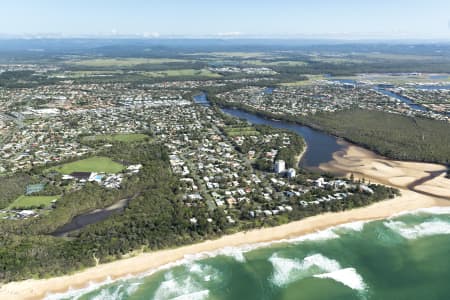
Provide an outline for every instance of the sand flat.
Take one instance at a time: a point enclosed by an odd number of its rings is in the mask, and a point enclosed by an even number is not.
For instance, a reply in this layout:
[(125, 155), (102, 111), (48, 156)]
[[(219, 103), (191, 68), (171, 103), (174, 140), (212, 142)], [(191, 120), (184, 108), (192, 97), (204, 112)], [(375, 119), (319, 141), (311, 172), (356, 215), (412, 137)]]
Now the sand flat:
[[(348, 145), (346, 150), (334, 153), (332, 161), (320, 165), (320, 169), (327, 172), (345, 174), (348, 176), (353, 173), (356, 178), (364, 178), (373, 182), (392, 186), (403, 189), (407, 189), (417, 181), (425, 178), (436, 172), (445, 172), (446, 167), (442, 165), (436, 164), (416, 162), (407, 162), (387, 159), (374, 153), (360, 147), (352, 145)], [(437, 197), (445, 197), (450, 196), (450, 192), (445, 192), (446, 187), (450, 188), (450, 181), (443, 176), (425, 182), (415, 187), (416, 191), (426, 189), (426, 192)]]

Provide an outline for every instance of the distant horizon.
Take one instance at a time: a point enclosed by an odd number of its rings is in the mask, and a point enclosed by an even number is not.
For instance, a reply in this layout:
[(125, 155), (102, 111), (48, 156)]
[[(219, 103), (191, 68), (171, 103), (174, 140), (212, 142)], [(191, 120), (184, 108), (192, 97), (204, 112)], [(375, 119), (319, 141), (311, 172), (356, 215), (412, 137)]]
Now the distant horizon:
[(347, 37), (319, 35), (315, 36), (297, 35), (288, 36), (286, 35), (268, 35), (264, 36), (248, 35), (244, 35), (232, 37), (201, 35), (165, 35), (154, 37), (150, 37), (137, 34), (110, 35), (106, 34), (82, 34), (66, 35), (55, 33), (19, 34), (6, 34), (0, 33), (0, 40), (75, 40), (79, 39), (105, 40), (139, 40), (143, 41), (172, 40), (190, 40), (233, 41), (242, 41), (246, 40), (253, 41), (289, 41), (296, 42), (307, 41), (349, 43), (356, 42), (368, 43), (372, 42), (377, 43), (381, 42), (392, 43), (398, 42), (405, 43), (450, 43), (450, 38), (414, 37), (386, 37), (382, 36), (378, 37)]
[(391, 1), (387, 0), (369, 1), (345, 0), (336, 1), (318, 0), (313, 3), (309, 1), (279, 0), (250, 0), (246, 1), (230, 0), (223, 2), (200, 0), (183, 1), (177, 0), (132, 0), (126, 3), (118, 0), (89, 0), (68, 1), (46, 0), (35, 1), (29, 0), (6, 0), (1, 4), (0, 21), (0, 37), (32, 38), (41, 36), (66, 38), (77, 37), (100, 37), (117, 38), (130, 37), (153, 38), (264, 38), (360, 40), (374, 39), (395, 40), (413, 39), (418, 40), (450, 40), (450, 2), (443, 0), (431, 0), (426, 3), (420, 0), (405, 0)]

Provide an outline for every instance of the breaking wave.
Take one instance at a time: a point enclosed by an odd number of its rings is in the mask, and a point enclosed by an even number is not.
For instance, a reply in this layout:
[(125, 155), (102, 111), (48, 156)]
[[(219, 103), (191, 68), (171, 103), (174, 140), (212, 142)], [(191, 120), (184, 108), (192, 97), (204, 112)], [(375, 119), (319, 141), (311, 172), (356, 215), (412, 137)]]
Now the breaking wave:
[(201, 300), (206, 298), (209, 294), (209, 290), (205, 289), (202, 285), (197, 279), (190, 275), (178, 277), (174, 276), (173, 272), (169, 272), (165, 274), (164, 281), (160, 284), (154, 295), (153, 299), (158, 300), (162, 300), (175, 299), (180, 300), (184, 299)]
[(391, 219), (406, 215), (418, 215), (422, 214), (441, 215), (450, 215), (450, 206), (446, 206), (448, 207), (436, 207), (422, 208), (415, 210), (401, 212), (393, 215), (389, 218), (387, 219)]
[(365, 224), (366, 224), (371, 221), (355, 221), (355, 222), (343, 224), (336, 227), (336, 229), (344, 229), (350, 231), (361, 232), (364, 228)]
[(383, 223), (386, 227), (407, 239), (416, 239), (422, 237), (436, 235), (441, 235), (450, 234), (450, 223), (442, 221), (432, 221), (424, 222), (420, 224), (416, 225), (408, 225), (404, 222), (391, 220)]
[[(99, 294), (93, 296), (91, 299), (96, 300), (110, 300), (120, 299), (130, 295), (134, 293), (139, 287), (143, 283), (139, 281), (129, 282), (128, 283), (127, 279), (122, 279), (118, 281), (114, 281), (108, 276), (103, 282), (99, 283), (90, 282), (86, 288), (80, 289), (75, 289), (71, 288), (66, 292), (62, 293), (48, 294), (45, 298), (46, 300), (50, 300), (69, 299), (76, 300), (87, 294), (92, 293), (104, 286), (117, 282), (117, 286), (100, 290)], [(129, 275), (128, 279), (132, 277)]]
[(366, 285), (361, 275), (353, 268), (347, 268), (323, 274), (314, 275), (314, 277), (321, 278), (329, 278), (341, 283), (346, 286), (352, 289), (361, 291), (366, 289)]
[(332, 279), (343, 284), (352, 289), (361, 291), (366, 289), (366, 286), (361, 275), (353, 268), (347, 268), (343, 269), (337, 261), (329, 258), (320, 254), (316, 254), (308, 256), (301, 260), (285, 258), (279, 257), (275, 252), (269, 259), (273, 266), (274, 271), (271, 280), (273, 284), (280, 287), (307, 277), (326, 278)]

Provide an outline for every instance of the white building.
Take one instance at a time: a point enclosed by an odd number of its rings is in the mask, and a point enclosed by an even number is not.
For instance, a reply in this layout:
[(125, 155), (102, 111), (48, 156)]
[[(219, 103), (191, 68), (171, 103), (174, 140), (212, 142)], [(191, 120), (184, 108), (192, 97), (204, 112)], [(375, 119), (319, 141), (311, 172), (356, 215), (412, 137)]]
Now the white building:
[(296, 170), (293, 168), (289, 168), (287, 172), (288, 179), (289, 178), (294, 178), (296, 175)]
[(285, 170), (285, 161), (283, 160), (277, 160), (275, 163), (275, 172), (279, 174), (284, 172)]

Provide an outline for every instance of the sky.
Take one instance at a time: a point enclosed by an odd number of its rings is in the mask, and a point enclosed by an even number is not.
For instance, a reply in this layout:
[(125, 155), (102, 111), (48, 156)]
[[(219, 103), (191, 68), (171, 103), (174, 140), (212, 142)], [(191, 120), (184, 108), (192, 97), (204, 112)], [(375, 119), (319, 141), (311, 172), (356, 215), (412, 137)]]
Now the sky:
[(0, 35), (42, 35), (49, 34), (67, 36), (92, 35), (103, 35), (112, 36), (135, 35), (150, 37), (180, 36), (191, 37), (279, 37), (334, 38), (406, 38), (429, 39), (450, 39), (450, 0), (0, 0)]

